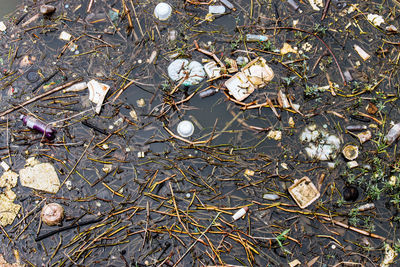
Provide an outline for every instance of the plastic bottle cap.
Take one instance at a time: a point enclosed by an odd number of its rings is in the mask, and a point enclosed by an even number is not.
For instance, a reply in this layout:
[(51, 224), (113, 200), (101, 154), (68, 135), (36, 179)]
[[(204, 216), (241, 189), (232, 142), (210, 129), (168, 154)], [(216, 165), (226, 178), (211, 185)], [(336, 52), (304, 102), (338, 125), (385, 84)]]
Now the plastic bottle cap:
[(172, 12), (172, 8), (169, 4), (165, 3), (160, 3), (155, 7), (154, 12), (155, 17), (162, 21), (166, 20), (170, 17)]
[(183, 137), (188, 137), (192, 135), (194, 131), (194, 125), (189, 121), (185, 120), (183, 121), (182, 121), (178, 124), (177, 129), (178, 134)]

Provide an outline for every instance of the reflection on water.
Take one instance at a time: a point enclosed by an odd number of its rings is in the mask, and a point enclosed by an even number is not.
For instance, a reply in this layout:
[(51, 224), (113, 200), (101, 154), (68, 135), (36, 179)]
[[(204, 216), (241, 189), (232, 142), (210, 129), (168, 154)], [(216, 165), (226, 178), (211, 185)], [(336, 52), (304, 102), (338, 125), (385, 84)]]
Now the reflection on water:
[(0, 0), (0, 18), (1, 18), (6, 15), (10, 13), (15, 10), (17, 5), (22, 2), (20, 1), (22, 0)]

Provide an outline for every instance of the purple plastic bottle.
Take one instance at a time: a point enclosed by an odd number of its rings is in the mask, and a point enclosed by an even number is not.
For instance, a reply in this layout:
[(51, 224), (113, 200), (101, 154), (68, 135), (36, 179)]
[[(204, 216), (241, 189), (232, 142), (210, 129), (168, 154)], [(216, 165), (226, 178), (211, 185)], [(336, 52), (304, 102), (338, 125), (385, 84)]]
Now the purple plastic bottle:
[(35, 118), (31, 116), (23, 115), (21, 115), (20, 118), (27, 127), (31, 129), (35, 130), (43, 134), (47, 139), (51, 140), (55, 138), (55, 135), (56, 131), (52, 128), (49, 126), (46, 127), (46, 124), (40, 120)]

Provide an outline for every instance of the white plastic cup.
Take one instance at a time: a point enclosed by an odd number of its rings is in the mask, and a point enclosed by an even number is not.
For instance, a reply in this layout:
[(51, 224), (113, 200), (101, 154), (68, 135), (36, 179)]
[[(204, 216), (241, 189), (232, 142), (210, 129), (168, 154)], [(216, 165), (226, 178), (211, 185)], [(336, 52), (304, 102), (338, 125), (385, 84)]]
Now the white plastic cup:
[(183, 120), (178, 124), (177, 129), (178, 134), (183, 137), (189, 137), (193, 134), (194, 130), (194, 126), (193, 123), (187, 120)]
[(160, 3), (155, 7), (154, 12), (155, 17), (160, 20), (163, 21), (167, 20), (171, 15), (172, 11), (172, 7), (167, 3), (161, 2), (163, 3)]

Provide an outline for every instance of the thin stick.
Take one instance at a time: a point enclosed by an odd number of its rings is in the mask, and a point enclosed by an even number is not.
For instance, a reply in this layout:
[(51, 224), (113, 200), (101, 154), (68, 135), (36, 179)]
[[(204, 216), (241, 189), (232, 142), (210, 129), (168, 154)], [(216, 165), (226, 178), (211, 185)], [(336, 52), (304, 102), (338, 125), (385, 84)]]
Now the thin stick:
[(70, 171), (67, 176), (61, 184), (59, 188), (61, 189), (61, 188), (74, 171), (81, 160), (86, 153), (91, 144), (94, 139), (95, 136), (93, 136), (88, 145), (85, 149), (84, 152), (83, 152), (78, 160)]
[[(173, 267), (177, 266), (190, 251), (197, 243), (205, 234), (211, 227), (215, 222), (219, 216), (220, 216), (221, 212), (218, 212), (216, 216), (213, 220), (209, 225), (202, 233), (192, 244), (186, 251), (178, 260), (173, 266)], [(160, 267), (161, 267), (161, 265), (157, 266)]]
[(54, 93), (62, 90), (74, 84), (83, 80), (83, 78), (79, 78), (75, 80), (64, 84), (55, 88), (52, 89), (42, 94), (32, 98), (26, 101), (0, 113), (0, 117), (2, 117), (10, 113), (38, 100)]
[(344, 77), (343, 73), (339, 64), (335, 56), (329, 46), (316, 34), (299, 28), (291, 27), (271, 27), (273, 28), (268, 27), (267, 28), (263, 28), (263, 29), (268, 30), (278, 30), (276, 29), (291, 30), (298, 31), (306, 33), (310, 35), (312, 35), (322, 42), (322, 43), (327, 49), (332, 56), (338, 69), (344, 85), (346, 86), (347, 84), (346, 80)]
[(323, 216), (322, 218), (325, 220), (332, 222), (334, 224), (350, 230), (354, 231), (363, 235), (368, 236), (375, 238), (382, 239), (380, 240), (385, 240), (387, 239), (383, 237), (366, 231), (361, 229), (355, 228), (357, 227), (350, 226), (346, 224), (335, 220), (328, 217)]

